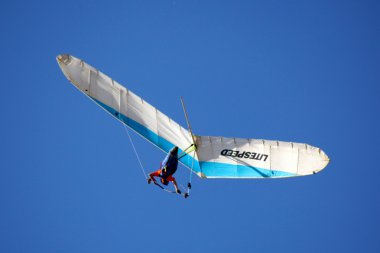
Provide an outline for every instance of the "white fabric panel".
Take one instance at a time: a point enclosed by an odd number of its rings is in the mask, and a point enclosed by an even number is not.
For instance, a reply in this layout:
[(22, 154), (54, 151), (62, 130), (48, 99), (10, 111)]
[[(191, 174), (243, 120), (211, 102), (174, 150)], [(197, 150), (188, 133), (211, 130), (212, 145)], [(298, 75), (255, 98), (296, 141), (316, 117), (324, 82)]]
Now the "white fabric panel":
[(108, 105), (116, 110), (118, 110), (119, 106), (120, 94), (119, 96), (120, 91), (112, 86), (112, 79), (99, 72), (96, 72), (91, 70), (90, 73), (90, 80), (89, 95), (94, 98), (95, 98), (103, 103)]
[(157, 110), (156, 116), (157, 118), (157, 131), (159, 136), (172, 143), (177, 143), (178, 145), (182, 150), (186, 148), (190, 145), (191, 145), (192, 141), (190, 133), (164, 114)]
[[(270, 154), (270, 145), (267, 144), (266, 141), (262, 140), (254, 139), (249, 139), (249, 150), (252, 150), (258, 154)], [(264, 157), (260, 160), (252, 159), (248, 160), (250, 161), (250, 165), (253, 166), (261, 168), (270, 168), (270, 160), (269, 156), (266, 160)]]
[(298, 175), (306, 175), (316, 173), (323, 169), (328, 164), (329, 159), (325, 153), (320, 149), (309, 145), (297, 143), (276, 141), (250, 139), (228, 138), (203, 136), (196, 136), (198, 148), (199, 162), (211, 162), (231, 164), (232, 165), (251, 166), (269, 170), (286, 172)]
[(281, 171), (285, 171), (287, 172), (296, 174), (297, 173), (298, 159), (298, 150), (292, 148), (290, 143), (282, 143), (281, 147), (280, 145), (270, 146), (270, 163), (271, 169), (281, 168)]
[[(188, 148), (192, 143), (192, 139), (190, 133), (185, 129), (135, 94), (86, 63), (75, 57), (68, 55), (59, 55), (57, 60), (65, 76), (79, 89), (84, 93), (94, 99), (101, 102), (131, 119), (170, 143), (165, 142), (161, 147), (169, 145), (176, 145), (182, 150)], [(155, 138), (145, 130), (143, 132), (147, 134), (152, 142), (158, 142), (158, 137)]]
[(155, 108), (146, 102), (145, 102), (139, 97), (133, 93), (129, 91), (128, 90), (127, 99), (128, 113), (128, 117), (134, 120), (144, 126), (146, 126), (152, 131), (157, 134), (158, 133), (157, 129), (157, 125), (156, 112)]
[[(88, 94), (89, 87), (90, 83), (90, 70), (92, 70), (96, 72), (96, 69), (92, 68), (88, 68), (78, 67), (79, 66), (83, 66), (84, 63), (79, 60), (74, 63), (76, 64), (67, 65), (62, 62), (58, 61), (59, 64), (62, 70), (66, 69), (63, 72), (68, 79), (78, 88), (79, 88), (84, 92)], [(69, 62), (69, 58), (64, 58), (68, 60)]]
[(321, 149), (308, 145), (304, 144), (302, 150), (300, 147), (299, 152), (298, 174), (303, 175), (311, 174), (310, 170), (311, 166), (312, 168), (316, 168), (315, 171), (319, 171), (321, 170), (327, 165), (328, 161), (324, 163), (323, 162), (323, 158), (325, 162), (328, 158), (327, 156)]

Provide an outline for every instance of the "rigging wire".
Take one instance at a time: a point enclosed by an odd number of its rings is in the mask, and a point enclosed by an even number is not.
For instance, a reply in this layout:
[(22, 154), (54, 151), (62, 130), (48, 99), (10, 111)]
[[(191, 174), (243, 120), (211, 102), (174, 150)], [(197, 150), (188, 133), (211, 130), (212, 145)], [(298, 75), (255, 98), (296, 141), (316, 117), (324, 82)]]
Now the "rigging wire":
[(148, 178), (145, 171), (144, 167), (139, 156), (132, 139), (129, 133), (129, 131), (125, 124), (123, 124), (125, 130), (129, 138), (131, 145), (132, 146), (138, 161), (141, 169), (143, 173), (146, 180), (148, 179)]
[[(141, 170), (143, 173), (146, 180), (148, 180), (148, 178), (143, 165), (142, 163), (139, 155), (133, 141), (131, 137), (128, 129), (126, 125), (124, 124), (123, 124), (125, 131), (127, 134), (129, 138), (129, 140), (133, 149), (140, 166)], [(189, 181), (188, 185), (187, 186), (187, 194), (189, 195), (190, 193), (192, 177), (192, 172), (194, 164), (194, 156), (192, 160), (192, 165), (190, 170)], [(158, 185), (160, 188), (167, 192), (172, 193), (176, 193), (174, 192), (169, 190), (159, 185)], [(186, 192), (186, 187), (185, 187), (181, 184), (179, 184), (179, 185), (183, 192)], [(191, 147), (192, 145), (185, 150), (185, 151)], [(192, 151), (195, 152), (195, 151), (196, 150)]]

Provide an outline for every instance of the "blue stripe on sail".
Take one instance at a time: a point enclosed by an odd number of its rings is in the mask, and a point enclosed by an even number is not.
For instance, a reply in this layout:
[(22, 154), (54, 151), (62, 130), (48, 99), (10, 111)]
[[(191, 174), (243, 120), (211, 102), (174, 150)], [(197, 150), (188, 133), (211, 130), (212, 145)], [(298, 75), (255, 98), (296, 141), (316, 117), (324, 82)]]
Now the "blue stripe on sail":
[[(157, 146), (166, 152), (169, 152), (175, 145), (158, 135), (146, 127), (134, 120), (120, 113), (116, 110), (94, 98), (90, 97), (92, 99), (98, 104), (110, 113), (116, 118), (124, 122), (128, 126)], [(199, 162), (191, 156), (188, 155), (180, 159), (179, 161), (188, 167), (193, 169), (196, 173), (200, 171)], [(179, 154), (183, 151), (179, 147)]]
[(295, 176), (295, 174), (281, 171), (270, 170), (252, 166), (240, 165), (229, 164), (225, 163), (213, 162), (200, 162), (200, 165), (204, 174), (208, 177), (234, 178), (260, 178), (283, 177), (288, 177)]
[[(252, 166), (228, 164), (227, 163), (209, 162), (201, 162), (188, 155), (179, 160), (188, 167), (193, 169), (196, 173), (201, 171), (200, 167), (202, 168), (202, 172), (206, 177), (225, 178), (260, 178), (283, 177), (287, 177), (296, 176), (296, 174), (281, 171), (269, 170)], [(89, 98), (93, 99), (98, 104), (113, 115), (116, 118), (120, 120), (157, 146), (166, 152), (170, 151), (174, 144), (168, 141), (136, 121), (124, 115), (107, 105), (91, 97)], [(184, 150), (179, 149), (179, 153)]]

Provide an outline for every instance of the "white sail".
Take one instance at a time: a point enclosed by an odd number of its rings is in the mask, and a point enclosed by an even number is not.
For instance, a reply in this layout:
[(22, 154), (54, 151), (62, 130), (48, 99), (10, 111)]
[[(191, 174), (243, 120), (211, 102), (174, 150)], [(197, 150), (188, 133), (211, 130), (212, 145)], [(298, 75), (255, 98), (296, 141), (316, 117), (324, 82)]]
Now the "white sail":
[(329, 162), (328, 156), (319, 148), (304, 144), (289, 142), (273, 141), (253, 139), (230, 138), (203, 136), (196, 136), (198, 158), (202, 173), (209, 178), (264, 178), (300, 176), (314, 174), (326, 167)]
[(114, 117), (128, 126), (167, 153), (174, 146), (178, 146), (181, 152), (191, 146), (195, 140), (197, 148), (194, 156), (186, 156), (180, 159), (181, 163), (190, 168), (201, 177), (206, 178), (272, 178), (300, 176), (314, 174), (326, 167), (329, 162), (329, 158), (321, 149), (305, 144), (286, 142), (251, 139), (232, 138), (201, 136), (192, 136), (190, 132), (138, 96), (96, 69), (79, 59), (67, 54), (58, 56), (57, 60), (64, 74), (77, 88), (107, 111)]

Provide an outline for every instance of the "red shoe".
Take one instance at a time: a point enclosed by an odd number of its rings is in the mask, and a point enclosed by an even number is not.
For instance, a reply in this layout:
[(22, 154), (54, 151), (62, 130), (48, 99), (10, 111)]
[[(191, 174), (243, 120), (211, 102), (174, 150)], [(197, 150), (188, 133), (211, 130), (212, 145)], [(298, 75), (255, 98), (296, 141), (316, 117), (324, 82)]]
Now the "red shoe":
[(148, 184), (150, 184), (152, 180), (150, 177), (148, 180)]

